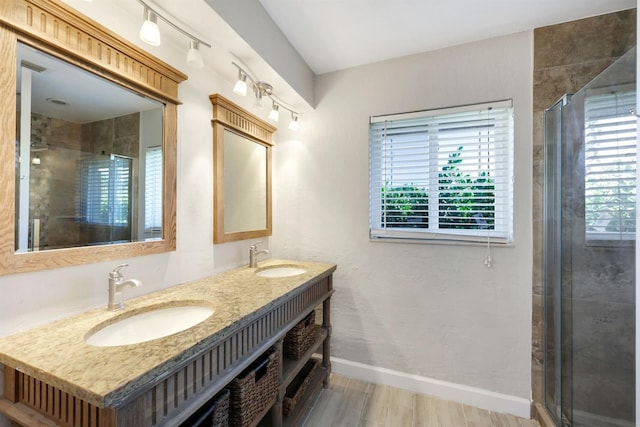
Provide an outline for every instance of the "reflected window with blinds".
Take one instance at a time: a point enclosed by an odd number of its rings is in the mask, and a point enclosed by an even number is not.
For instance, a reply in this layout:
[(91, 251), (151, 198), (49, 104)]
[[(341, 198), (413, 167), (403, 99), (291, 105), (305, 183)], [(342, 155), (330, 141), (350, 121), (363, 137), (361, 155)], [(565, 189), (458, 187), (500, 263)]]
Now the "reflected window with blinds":
[(370, 213), (370, 238), (375, 239), (405, 239), (479, 242), (508, 243), (513, 242), (513, 153), (514, 137), (512, 100), (434, 110), (371, 117), (369, 129)]
[(162, 146), (156, 146), (147, 148), (145, 155), (145, 171), (144, 180), (145, 178), (144, 209), (145, 215), (144, 220), (145, 238), (162, 238), (162, 154)]
[(132, 159), (118, 155), (104, 156), (95, 155), (94, 157), (83, 159), (80, 166), (80, 175), (76, 208), (78, 220), (90, 224), (126, 227), (130, 226), (131, 200), (131, 187)]
[(587, 240), (635, 240), (636, 208), (636, 160), (637, 132), (636, 117), (633, 112), (635, 108), (635, 90), (630, 87), (625, 90), (612, 92), (602, 90), (589, 93), (585, 98), (585, 226)]

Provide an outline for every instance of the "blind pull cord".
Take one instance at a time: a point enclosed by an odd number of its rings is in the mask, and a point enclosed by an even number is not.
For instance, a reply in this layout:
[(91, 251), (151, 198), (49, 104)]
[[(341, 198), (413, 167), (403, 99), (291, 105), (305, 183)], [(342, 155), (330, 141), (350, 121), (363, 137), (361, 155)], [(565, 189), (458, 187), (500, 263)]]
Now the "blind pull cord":
[(492, 268), (492, 263), (493, 261), (491, 255), (491, 250), (490, 237), (488, 233), (487, 236), (487, 246), (485, 258), (484, 263), (485, 264), (487, 268)]

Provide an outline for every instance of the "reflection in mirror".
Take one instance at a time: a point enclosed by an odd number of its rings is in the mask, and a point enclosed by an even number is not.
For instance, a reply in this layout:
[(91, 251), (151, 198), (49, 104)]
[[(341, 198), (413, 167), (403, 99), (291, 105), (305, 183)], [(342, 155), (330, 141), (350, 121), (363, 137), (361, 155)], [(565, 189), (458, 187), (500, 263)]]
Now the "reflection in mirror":
[(224, 129), (224, 202), (225, 212), (224, 233), (232, 233), (253, 230), (260, 230), (267, 228), (267, 189), (266, 185), (267, 173), (267, 148), (233, 132)]
[(20, 252), (162, 239), (163, 104), (135, 93), (98, 76), (23, 44), (19, 44), (17, 58), (17, 102), (15, 251)]

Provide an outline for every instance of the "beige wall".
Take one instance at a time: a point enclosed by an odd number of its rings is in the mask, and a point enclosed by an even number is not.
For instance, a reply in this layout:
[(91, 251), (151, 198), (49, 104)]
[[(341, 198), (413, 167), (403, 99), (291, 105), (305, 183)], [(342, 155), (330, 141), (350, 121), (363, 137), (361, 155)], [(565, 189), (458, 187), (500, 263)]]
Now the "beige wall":
[[(338, 263), (335, 281), (336, 292), (333, 304), (333, 356), (354, 362), (499, 393), (527, 401), (530, 397), (531, 307), (531, 105), (533, 33), (524, 32), (318, 76), (316, 87), (317, 110), (305, 117), (297, 141), (280, 141), (274, 150), (275, 200), (273, 250), (284, 257), (324, 259)], [(515, 166), (514, 223), (515, 245), (493, 249), (494, 268), (485, 267), (486, 246), (371, 242), (368, 237), (368, 126), (369, 116), (500, 100), (513, 98), (515, 114)]]

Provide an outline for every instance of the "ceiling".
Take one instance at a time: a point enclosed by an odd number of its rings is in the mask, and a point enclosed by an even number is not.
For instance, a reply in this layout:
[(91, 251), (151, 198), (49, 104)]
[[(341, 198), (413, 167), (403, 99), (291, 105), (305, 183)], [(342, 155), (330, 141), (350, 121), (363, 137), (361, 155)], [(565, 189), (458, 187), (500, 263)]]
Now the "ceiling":
[[(279, 99), (302, 113), (314, 107), (314, 75), (513, 33), (553, 24), (635, 7), (636, 0), (455, 0), (436, 2), (432, 0), (180, 0), (145, 0), (171, 18), (173, 22), (211, 44), (212, 48), (201, 48), (207, 69), (213, 69), (224, 83), (232, 86), (237, 76), (237, 69), (230, 63), (239, 62), (258, 79), (270, 83)], [(167, 50), (143, 44), (137, 36), (142, 18), (142, 5), (136, 0), (62, 0), (155, 55), (173, 64), (193, 78), (197, 76), (186, 66), (180, 52), (176, 58)], [(188, 39), (159, 21), (163, 42), (186, 54)]]
[(319, 74), (384, 60), (528, 30), (539, 27), (636, 7), (636, 0), (453, 0), (445, 1), (419, 0), (259, 0), (274, 21), (315, 74)]
[[(31, 70), (28, 87), (23, 87), (22, 71), (17, 73), (17, 82), (18, 94), (30, 93), (30, 108), (32, 112), (74, 123), (83, 124), (143, 111), (160, 108), (161, 104), (67, 63), (24, 44), (19, 44), (17, 51), (17, 63)], [(17, 106), (20, 111), (22, 106), (21, 101)]]

